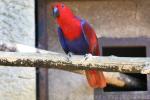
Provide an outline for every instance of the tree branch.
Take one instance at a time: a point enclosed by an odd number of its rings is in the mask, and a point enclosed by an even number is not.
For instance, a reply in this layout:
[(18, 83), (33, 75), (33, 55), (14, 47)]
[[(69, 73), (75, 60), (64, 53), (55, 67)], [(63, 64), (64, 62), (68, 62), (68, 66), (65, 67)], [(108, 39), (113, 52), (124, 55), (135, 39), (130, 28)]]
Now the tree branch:
[(29, 67), (27, 66), (34, 67), (42, 67), (40, 66), (47, 68), (54, 68), (66, 70), (89, 70), (93, 69), (106, 71), (117, 72), (136, 73), (142, 73), (146, 74), (150, 73), (150, 58), (139, 58), (121, 57), (117, 57), (113, 56), (107, 57), (92, 56), (88, 58), (84, 56), (74, 55), (73, 55), (70, 57), (64, 54), (54, 53), (26, 53), (8, 52), (0, 52), (0, 65), (9, 66), (24, 66)]
[[(150, 58), (131, 58), (113, 57), (115, 56), (107, 57), (99, 57), (93, 56), (88, 59), (84, 56), (77, 56), (73, 55), (72, 57), (68, 57), (67, 55), (53, 52), (39, 49), (33, 48), (35, 47), (30, 47), (25, 45), (13, 43), (5, 43), (1, 41), (0, 42), (0, 51), (8, 51), (6, 52), (0, 52), (0, 65), (9, 66), (18, 66), (29, 67), (27, 66), (35, 67), (56, 68), (65, 70), (82, 74), (84, 74), (82, 70), (94, 69), (108, 71), (119, 71), (116, 73), (104, 72), (104, 74), (106, 78), (107, 83), (119, 87), (129, 86), (139, 87), (138, 83), (139, 84), (141, 84), (141, 83), (132, 77), (119, 72), (139, 73), (143, 73), (147, 74), (150, 73), (149, 62), (150, 64)], [(133, 81), (131, 82), (135, 84), (129, 84), (131, 83), (126, 82), (126, 80), (131, 80)], [(124, 76), (123, 77), (123, 78), (120, 77)]]

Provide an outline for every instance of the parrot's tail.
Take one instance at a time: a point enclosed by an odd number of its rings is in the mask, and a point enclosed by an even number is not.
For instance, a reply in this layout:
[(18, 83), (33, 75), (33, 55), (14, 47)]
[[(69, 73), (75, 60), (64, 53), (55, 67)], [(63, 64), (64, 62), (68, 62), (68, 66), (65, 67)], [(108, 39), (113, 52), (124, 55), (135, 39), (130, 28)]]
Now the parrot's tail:
[(105, 78), (103, 74), (103, 72), (94, 70), (87, 70), (89, 71), (85, 71), (86, 75), (89, 85), (93, 88), (102, 88), (106, 87), (106, 82)]

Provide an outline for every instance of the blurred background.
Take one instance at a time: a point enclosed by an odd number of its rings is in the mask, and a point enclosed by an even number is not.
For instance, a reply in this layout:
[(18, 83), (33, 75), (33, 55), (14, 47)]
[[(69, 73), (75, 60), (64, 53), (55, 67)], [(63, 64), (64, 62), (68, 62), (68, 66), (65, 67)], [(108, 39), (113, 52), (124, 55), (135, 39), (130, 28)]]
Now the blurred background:
[[(4, 42), (18, 43), (31, 46), (35, 46), (35, 3), (34, 5), (35, 1), (33, 0), (0, 0), (0, 40)], [(8, 67), (4, 66), (6, 67), (0, 67), (0, 100), (35, 100), (36, 98), (35, 92), (36, 90), (36, 82), (35, 77), (36, 79), (35, 72), (35, 68), (17, 68), (19, 67), (14, 68)]]

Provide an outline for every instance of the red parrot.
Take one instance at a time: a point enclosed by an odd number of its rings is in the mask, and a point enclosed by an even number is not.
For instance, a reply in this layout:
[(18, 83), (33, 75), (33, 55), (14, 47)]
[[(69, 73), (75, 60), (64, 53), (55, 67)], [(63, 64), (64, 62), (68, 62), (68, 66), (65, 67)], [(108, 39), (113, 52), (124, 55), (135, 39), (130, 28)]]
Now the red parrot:
[[(58, 30), (58, 35), (60, 43), (66, 54), (67, 54), (70, 52), (74, 54), (80, 55), (84, 55), (89, 53), (96, 56), (100, 56), (99, 46), (96, 34), (92, 27), (91, 27), (87, 21), (76, 16), (75, 16), (71, 10), (70, 8), (65, 5), (61, 3), (57, 3), (55, 4), (54, 4), (52, 8), (53, 8), (53, 15), (56, 19), (57, 24), (59, 25)], [(93, 88), (103, 88), (106, 86), (106, 82), (105, 78), (103, 74), (103, 72), (95, 70), (89, 70), (85, 71), (86, 75), (89, 85)]]

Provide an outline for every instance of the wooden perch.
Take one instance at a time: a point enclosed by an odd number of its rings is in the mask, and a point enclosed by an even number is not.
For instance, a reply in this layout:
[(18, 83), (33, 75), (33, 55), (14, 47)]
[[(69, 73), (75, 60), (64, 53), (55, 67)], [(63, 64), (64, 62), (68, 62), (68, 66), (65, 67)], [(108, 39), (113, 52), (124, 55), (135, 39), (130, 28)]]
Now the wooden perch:
[[(25, 66), (36, 67), (34, 66), (40, 67), (39, 65), (43, 64), (43, 67), (50, 68), (54, 68), (68, 70), (86, 70), (93, 69), (106, 71), (113, 72), (117, 72), (134, 73), (138, 73), (149, 74), (150, 72), (150, 58), (142, 58), (124, 57), (119, 57), (111, 56), (107, 57), (97, 56), (91, 56), (89, 57), (77, 55), (72, 55), (70, 58), (68, 55), (54, 52), (38, 49), (31, 47), (19, 44), (7, 43), (0, 42), (0, 51), (11, 51), (9, 52), (0, 52), (0, 61), (1, 61), (0, 65), (11, 66)], [(16, 62), (20, 60), (20, 64)], [(31, 64), (29, 63), (30, 61), (31, 63)], [(6, 63), (7, 61), (7, 65)]]
[(93, 69), (107, 71), (116, 72), (135, 73), (140, 73), (149, 74), (150, 72), (150, 58), (139, 58), (121, 57), (114, 57), (116, 56), (104, 57), (92, 56), (88, 58), (84, 56), (77, 55), (73, 55), (70, 57), (64, 54), (54, 53), (45, 53), (47, 54), (41, 53), (26, 53), (8, 52), (0, 52), (0, 65), (9, 66), (24, 66), (29, 67), (27, 66), (34, 67), (42, 67), (40, 66), (47, 68), (54, 68), (66, 70), (89, 70)]
[[(132, 86), (133, 86), (133, 84), (127, 84), (129, 83), (125, 80), (132, 80), (132, 83), (135, 83), (135, 86), (136, 88), (138, 81), (132, 77), (125, 75), (122, 73), (118, 73), (120, 72), (139, 73), (143, 72), (148, 73), (150, 72), (146, 70), (150, 68), (148, 67), (149, 63), (149, 58), (129, 58), (109, 57), (93, 57), (93, 56), (88, 59), (87, 57), (83, 56), (77, 56), (73, 55), (72, 57), (69, 57), (66, 55), (53, 52), (39, 49), (33, 48), (35, 47), (30, 47), (25, 45), (13, 43), (8, 43), (0, 42), (0, 51), (10, 51), (8, 52), (0, 52), (0, 65), (9, 66), (18, 66), (29, 67), (27, 66), (36, 67), (57, 68), (59, 69), (68, 70), (72, 72), (81, 73), (83, 74), (83, 71), (79, 71), (78, 69), (83, 70), (94, 69), (108, 71), (120, 71), (118, 72), (116, 73), (104, 72), (104, 74), (106, 78), (108, 84), (112, 84), (112, 85), (120, 87), (124, 87), (125, 85)], [(123, 75), (123, 79), (121, 78)]]

